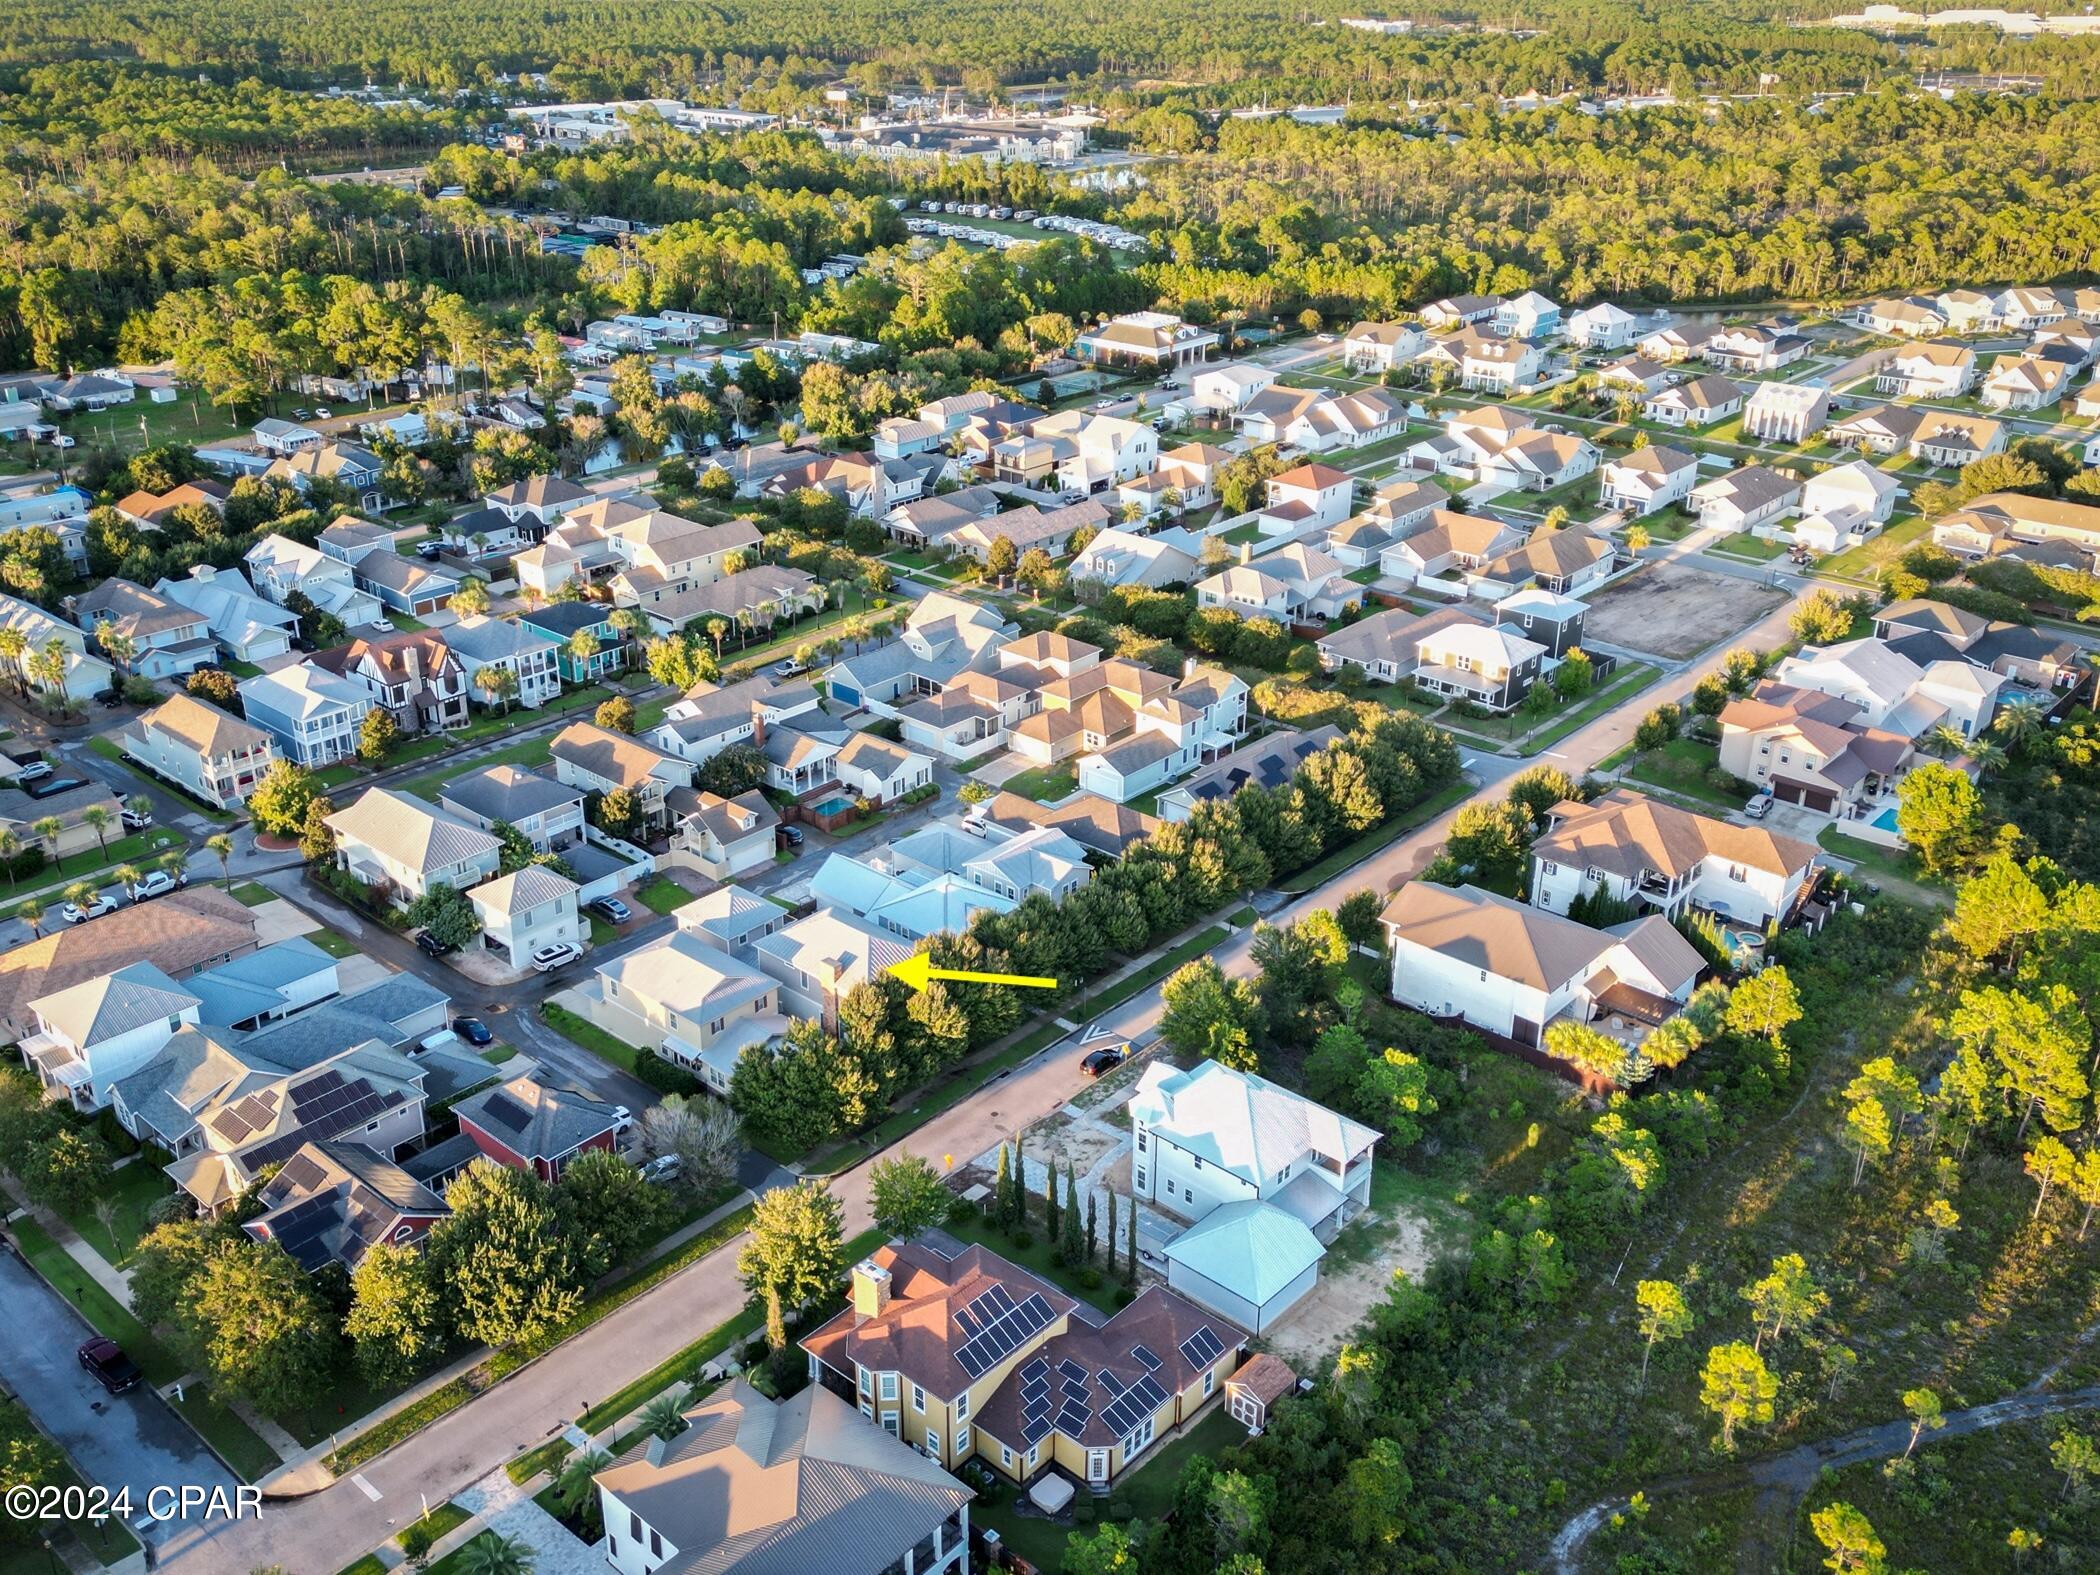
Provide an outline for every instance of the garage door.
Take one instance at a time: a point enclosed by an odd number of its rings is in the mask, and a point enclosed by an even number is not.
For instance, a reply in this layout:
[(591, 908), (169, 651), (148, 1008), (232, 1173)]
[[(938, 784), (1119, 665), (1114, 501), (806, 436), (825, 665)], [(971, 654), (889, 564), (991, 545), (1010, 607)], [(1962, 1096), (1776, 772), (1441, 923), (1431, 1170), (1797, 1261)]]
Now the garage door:
[(857, 708), (861, 705), (861, 695), (857, 689), (833, 680), (829, 690), (830, 696), (850, 709)]

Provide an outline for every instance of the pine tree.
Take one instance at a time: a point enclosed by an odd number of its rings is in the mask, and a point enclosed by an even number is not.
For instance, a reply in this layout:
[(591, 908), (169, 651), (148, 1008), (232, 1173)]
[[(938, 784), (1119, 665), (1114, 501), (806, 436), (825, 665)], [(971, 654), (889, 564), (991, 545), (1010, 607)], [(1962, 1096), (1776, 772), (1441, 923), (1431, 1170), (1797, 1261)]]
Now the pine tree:
[(997, 1169), (991, 1200), (991, 1217), (994, 1225), (1005, 1226), (1011, 1178), (1009, 1147), (1002, 1143), (999, 1153)]
[(1090, 1187), (1086, 1197), (1085, 1216), (1085, 1255), (1082, 1261), (1087, 1266), (1091, 1267), (1097, 1258), (1098, 1243), (1095, 1194)]
[(1134, 1287), (1137, 1273), (1138, 1244), (1138, 1211), (1134, 1197), (1130, 1212), (1124, 1271), (1124, 1281), (1127, 1286)]
[(1046, 1178), (1044, 1198), (1045, 1232), (1047, 1242), (1053, 1243), (1057, 1240), (1059, 1232), (1059, 1218), (1057, 1188), (1057, 1166), (1054, 1156), (1046, 1164)]
[(1107, 1274), (1112, 1278), (1116, 1271), (1117, 1239), (1117, 1195), (1111, 1191), (1108, 1195), (1108, 1206), (1106, 1227), (1107, 1265)]
[(1069, 1268), (1078, 1266), (1083, 1243), (1082, 1230), (1075, 1174), (1071, 1162), (1067, 1161), (1065, 1169), (1065, 1190), (1059, 1251), (1060, 1260)]

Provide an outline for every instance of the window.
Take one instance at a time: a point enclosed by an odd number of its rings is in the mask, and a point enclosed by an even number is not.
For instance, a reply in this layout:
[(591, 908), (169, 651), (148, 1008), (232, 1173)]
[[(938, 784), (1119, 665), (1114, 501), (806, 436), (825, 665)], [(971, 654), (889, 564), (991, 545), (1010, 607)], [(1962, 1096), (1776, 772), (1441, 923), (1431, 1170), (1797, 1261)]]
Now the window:
[(961, 1422), (968, 1418), (970, 1410), (970, 1396), (966, 1389), (961, 1394), (956, 1401), (954, 1410), (955, 1420)]
[(1147, 1147), (1147, 1134), (1141, 1126), (1136, 1132), (1136, 1145), (1139, 1152), (1145, 1152)]
[(923, 1388), (915, 1383), (912, 1387), (912, 1405), (915, 1412), (923, 1413), (925, 1409), (925, 1401)]
[(659, 1533), (652, 1529), (649, 1534), (650, 1553), (652, 1557), (661, 1557), (663, 1550), (663, 1546)]
[(880, 1422), (883, 1430), (894, 1436), (898, 1434), (900, 1430), (898, 1412), (891, 1410), (887, 1410), (881, 1413)]
[(1215, 1382), (1215, 1369), (1210, 1369), (1205, 1371), (1203, 1379), (1202, 1390), (1203, 1395), (1207, 1398), (1213, 1393)]
[(928, 1454), (937, 1460), (941, 1458), (942, 1452), (942, 1434), (937, 1430), (929, 1429), (925, 1436), (925, 1447)]
[(959, 1458), (967, 1456), (970, 1448), (970, 1429), (963, 1427), (958, 1429), (955, 1435), (955, 1448)]
[(1013, 1455), (1011, 1449), (1003, 1444), (1000, 1449), (1001, 1466), (1010, 1470), (1013, 1465)]
[(879, 1375), (880, 1397), (886, 1401), (894, 1401), (898, 1396), (898, 1375), (893, 1372), (885, 1372)]
[(631, 1534), (636, 1541), (640, 1541), (644, 1534), (643, 1527), (638, 1514), (630, 1511), (630, 1528)]
[(1039, 1446), (1031, 1446), (1028, 1450), (1026, 1456), (1026, 1464), (1029, 1469), (1033, 1469), (1038, 1464)]
[(1134, 1186), (1141, 1190), (1146, 1186), (1146, 1172), (1140, 1167), (1134, 1171)]

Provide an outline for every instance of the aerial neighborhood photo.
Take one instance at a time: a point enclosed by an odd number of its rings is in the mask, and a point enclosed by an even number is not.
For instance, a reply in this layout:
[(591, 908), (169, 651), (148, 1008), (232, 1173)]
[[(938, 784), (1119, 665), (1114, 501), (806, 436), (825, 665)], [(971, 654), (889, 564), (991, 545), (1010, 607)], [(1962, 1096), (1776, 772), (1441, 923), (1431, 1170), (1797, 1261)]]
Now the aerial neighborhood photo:
[(0, 44), (0, 1575), (1977, 1575), (2100, 1572), (2100, 15), (1738, 0), (1530, 0), (1366, 12), (1265, 0), (693, 3), (25, 1)]

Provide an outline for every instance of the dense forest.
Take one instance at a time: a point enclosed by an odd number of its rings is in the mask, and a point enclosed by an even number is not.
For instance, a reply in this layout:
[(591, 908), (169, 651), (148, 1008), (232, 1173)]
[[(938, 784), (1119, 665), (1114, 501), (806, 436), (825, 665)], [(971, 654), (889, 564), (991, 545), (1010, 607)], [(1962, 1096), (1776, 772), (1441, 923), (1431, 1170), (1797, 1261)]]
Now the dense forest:
[(1651, 91), (1691, 84), (1726, 92), (1756, 92), (1771, 77), (1787, 92), (1856, 88), (1925, 67), (1970, 71), (2032, 71), (2071, 85), (2093, 81), (2094, 45), (2057, 39), (2027, 44), (1978, 34), (1929, 42), (1799, 26), (1762, 0), (1523, 0), (1515, 6), (1439, 5), (1440, 26), (1389, 39), (1335, 26), (1347, 4), (1287, 5), (1278, 0), (1171, 0), (1134, 10), (1066, 0), (1030, 7), (1023, 26), (1006, 0), (727, 0), (633, 0), (614, 6), (484, 0), (474, 4), (370, 0), (355, 7), (274, 5), (259, 0), (27, 0), (0, 23), (0, 60), (33, 63), (125, 55), (147, 65), (359, 86), (368, 79), (440, 93), (493, 85), (506, 74), (543, 71), (556, 95), (683, 94), (714, 88), (777, 108), (808, 101), (811, 84), (846, 70), (865, 88), (940, 83), (985, 87), (1063, 79), (1100, 89), (1151, 82), (1195, 90), (1217, 104), (1345, 95), (1416, 98), (1568, 89)]

